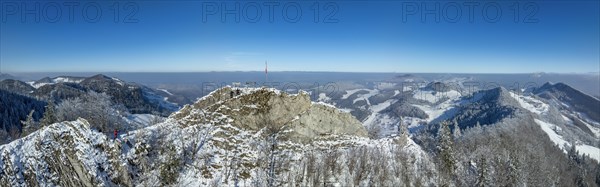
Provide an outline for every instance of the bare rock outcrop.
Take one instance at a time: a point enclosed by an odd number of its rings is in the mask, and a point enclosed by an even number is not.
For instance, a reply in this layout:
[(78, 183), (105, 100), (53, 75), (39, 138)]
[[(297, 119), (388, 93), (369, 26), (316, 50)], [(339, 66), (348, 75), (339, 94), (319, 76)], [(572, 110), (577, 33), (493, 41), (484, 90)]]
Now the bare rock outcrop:
[(181, 111), (172, 116), (177, 119), (185, 117), (193, 109), (201, 109), (206, 111), (206, 113), (220, 113), (232, 119), (232, 125), (249, 130), (258, 131), (265, 128), (280, 132), (285, 132), (285, 138), (297, 142), (309, 142), (313, 139), (318, 137), (332, 135), (350, 135), (354, 136), (367, 137), (367, 132), (360, 122), (350, 114), (343, 112), (332, 106), (326, 104), (311, 102), (310, 97), (307, 92), (301, 92), (297, 94), (290, 94), (273, 89), (261, 88), (237, 88), (225, 87), (215, 91), (208, 95), (202, 98), (193, 105), (184, 107)]

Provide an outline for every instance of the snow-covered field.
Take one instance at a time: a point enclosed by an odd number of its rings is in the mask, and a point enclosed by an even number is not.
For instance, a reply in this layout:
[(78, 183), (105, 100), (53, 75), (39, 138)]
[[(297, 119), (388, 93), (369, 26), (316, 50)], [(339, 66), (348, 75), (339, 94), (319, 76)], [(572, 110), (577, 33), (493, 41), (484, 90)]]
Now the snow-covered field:
[(538, 119), (535, 119), (535, 121), (548, 136), (549, 136), (550, 140), (560, 147), (566, 152), (567, 147), (564, 146), (570, 146), (570, 143), (564, 140), (562, 136), (556, 133), (553, 129), (556, 129), (556, 125), (542, 121)]
[(396, 85), (396, 83), (388, 82), (381, 82), (376, 85), (377, 89), (390, 89), (395, 87)]
[(427, 91), (421, 90), (417, 90), (419, 91), (415, 91), (413, 97), (418, 100), (423, 100), (427, 101), (431, 103), (436, 103), (441, 100), (445, 98), (449, 98), (450, 100), (454, 100), (460, 97), (461, 95), (458, 91), (452, 90), (451, 90), (447, 92), (438, 92), (426, 90)]
[[(555, 132), (556, 131), (552, 129), (556, 129), (556, 125), (539, 120), (540, 119), (535, 119), (535, 121), (549, 137), (552, 142), (553, 142), (561, 148), (566, 154), (568, 147), (566, 146), (571, 146), (571, 144), (563, 139), (563, 137)], [(577, 144), (579, 145), (575, 145), (580, 154), (586, 154), (590, 156), (592, 158), (598, 161), (600, 161), (600, 149), (596, 147), (584, 144)]]
[(395, 124), (400, 119), (390, 118), (389, 116), (382, 114), (380, 114), (380, 112), (388, 107), (396, 101), (394, 100), (386, 100), (385, 102), (375, 105), (374, 105), (369, 108), (371, 112), (371, 114), (364, 120), (363, 125), (363, 126), (368, 127), (370, 127), (374, 125), (386, 126), (387, 125)]
[(66, 77), (55, 77), (57, 78), (53, 78), (50, 83), (35, 83), (35, 81), (30, 81), (25, 83), (27, 83), (33, 87), (37, 89), (45, 85), (49, 85), (59, 83), (79, 83), (84, 80), (82, 79), (77, 79)]
[(600, 138), (600, 128), (599, 128), (595, 126), (593, 126), (588, 123), (582, 121), (592, 132), (597, 138)]
[(369, 99), (371, 97), (378, 94), (379, 92), (379, 90), (375, 89), (374, 90), (364, 89), (365, 90), (369, 92), (369, 93), (364, 94), (360, 94), (356, 95), (358, 96), (354, 101), (353, 99), (353, 103), (355, 103), (361, 100), (362, 100), (366, 101), (369, 106), (371, 105)]
[[(417, 93), (425, 94), (428, 99), (430, 103), (437, 103), (439, 99), (445, 97), (450, 98), (436, 105), (429, 105), (413, 104), (413, 106), (417, 107), (425, 112), (429, 116), (425, 121), (430, 122), (441, 117), (445, 114), (449, 114), (449, 111), (453, 110), (458, 103), (459, 105), (461, 100), (459, 100), (461, 96), (459, 92), (452, 90), (448, 92), (441, 92), (437, 94), (433, 95), (430, 91), (417, 91)], [(415, 94), (413, 97), (417, 98), (420, 97)]]
[(330, 100), (332, 99), (325, 94), (327, 93), (319, 93), (319, 97), (318, 97), (317, 101), (326, 102), (332, 101)]
[(592, 158), (598, 161), (600, 161), (600, 150), (599, 148), (588, 145), (582, 144), (584, 145), (576, 145), (576, 149), (578, 150), (580, 154), (584, 154), (588, 155)]
[(367, 90), (365, 89), (350, 89), (352, 90), (348, 90), (344, 91), (347, 93), (343, 95), (341, 99), (347, 99), (348, 97), (361, 90)]
[(530, 96), (521, 95), (516, 93), (510, 92), (510, 96), (517, 100), (521, 107), (525, 108), (531, 112), (539, 115), (548, 112), (549, 108), (549, 105), (541, 101)]

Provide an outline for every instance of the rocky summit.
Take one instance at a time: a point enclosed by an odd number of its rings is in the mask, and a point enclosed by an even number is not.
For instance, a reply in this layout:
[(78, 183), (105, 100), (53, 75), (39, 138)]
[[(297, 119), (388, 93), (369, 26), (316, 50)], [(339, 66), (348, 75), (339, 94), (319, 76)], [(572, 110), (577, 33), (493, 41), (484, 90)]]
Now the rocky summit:
[[(383, 155), (387, 158), (410, 163), (405, 166), (407, 173), (424, 167), (433, 172), (430, 159), (408, 136), (377, 140), (367, 139), (367, 132), (360, 122), (350, 115), (330, 105), (310, 101), (309, 93), (288, 94), (275, 89), (257, 88), (241, 88), (223, 87), (174, 113), (162, 123), (119, 134), (116, 138), (98, 131), (85, 119), (48, 125), (22, 138), (0, 147), (0, 186), (210, 186), (234, 186), (311, 185), (315, 182), (339, 183), (341, 179), (348, 180), (344, 184), (362, 184), (368, 182), (363, 173), (355, 173), (357, 180), (351, 181), (350, 168), (338, 168), (334, 170), (316, 170), (325, 167), (325, 162), (315, 161), (328, 159), (332, 167), (347, 160), (373, 158)], [(303, 178), (306, 172), (322, 172), (317, 176)], [(324, 171), (335, 178), (321, 178)], [(429, 184), (434, 180), (427, 177), (422, 183)], [(368, 164), (375, 160), (362, 161)]]
[(322, 137), (330, 135), (347, 135), (363, 137), (367, 137), (367, 132), (360, 122), (348, 113), (342, 112), (330, 104), (311, 102), (310, 97), (307, 92), (301, 92), (297, 94), (290, 94), (273, 89), (259, 88), (236, 88), (226, 87), (215, 91), (192, 105), (184, 107), (182, 110), (172, 116), (176, 119), (180, 119), (195, 109), (203, 110), (209, 113), (224, 115), (230, 118), (234, 126), (248, 130), (256, 131), (266, 128), (281, 132), (285, 132), (285, 137), (293, 141), (306, 143), (318, 137)]

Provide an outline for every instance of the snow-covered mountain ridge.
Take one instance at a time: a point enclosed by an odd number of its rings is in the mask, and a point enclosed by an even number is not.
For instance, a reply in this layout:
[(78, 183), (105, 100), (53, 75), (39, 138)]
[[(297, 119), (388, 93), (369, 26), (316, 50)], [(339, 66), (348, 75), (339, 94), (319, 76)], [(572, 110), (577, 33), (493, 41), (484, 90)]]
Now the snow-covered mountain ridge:
[[(85, 119), (69, 122), (63, 122), (44, 127), (28, 136), (0, 147), (0, 186), (160, 186), (164, 185), (185, 186), (231, 186), (298, 185), (303, 186), (316, 184), (347, 185), (367, 185), (371, 179), (365, 177), (365, 173), (356, 170), (361, 162), (365, 164), (375, 158), (383, 158), (395, 164), (383, 166), (394, 166), (399, 175), (406, 173), (406, 178), (387, 179), (379, 185), (399, 184), (417, 180), (421, 184), (434, 184), (434, 178), (410, 175), (418, 170), (435, 171), (428, 155), (406, 135), (376, 140), (366, 139), (366, 132), (361, 123), (350, 115), (328, 105), (311, 102), (306, 93), (290, 94), (271, 89), (243, 89), (240, 94), (230, 97), (231, 92), (237, 88), (224, 87), (173, 114), (162, 123), (122, 134), (115, 141), (91, 127)], [(356, 159), (369, 159), (353, 164), (343, 164)], [(377, 168), (362, 168), (367, 172)], [(328, 161), (339, 164), (327, 165)]]
[[(456, 121), (462, 130), (473, 127), (477, 124), (486, 125), (493, 125), (505, 118), (522, 117), (531, 118), (532, 125), (540, 126), (548, 136), (550, 141), (556, 144), (565, 151), (569, 146), (574, 145), (581, 154), (585, 154), (596, 160), (600, 160), (600, 125), (594, 118), (600, 110), (600, 101), (577, 90), (563, 83), (552, 84), (548, 83), (534, 90), (525, 91), (521, 90), (511, 90), (501, 87), (466, 93), (442, 83), (434, 82), (418, 88), (406, 89), (401, 84), (383, 89), (378, 88), (368, 89), (358, 89), (354, 88), (333, 96), (323, 95), (327, 97), (339, 107), (346, 108), (358, 116), (365, 116), (362, 121), (365, 127), (381, 129), (379, 135), (383, 137), (395, 134), (401, 125), (406, 125), (413, 132), (430, 127), (434, 127), (443, 122), (452, 123)], [(359, 103), (355, 100), (370, 101)], [(379, 93), (371, 96), (367, 93)], [(568, 146), (563, 145), (566, 141)]]

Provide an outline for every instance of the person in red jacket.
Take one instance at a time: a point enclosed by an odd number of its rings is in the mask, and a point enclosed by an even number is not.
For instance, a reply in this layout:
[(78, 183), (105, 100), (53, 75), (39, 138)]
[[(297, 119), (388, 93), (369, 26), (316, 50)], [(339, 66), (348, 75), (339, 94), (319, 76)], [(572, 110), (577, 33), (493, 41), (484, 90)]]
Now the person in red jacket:
[(118, 130), (116, 128), (114, 131), (114, 139), (116, 140), (118, 134)]

